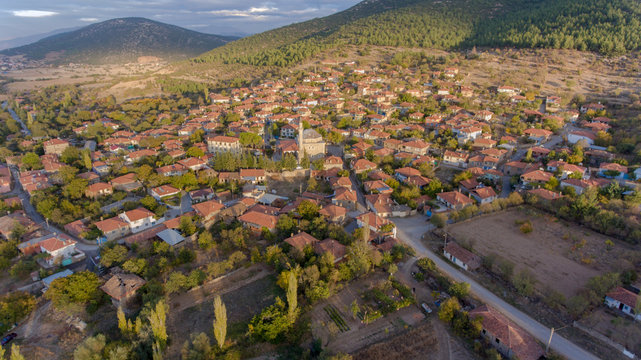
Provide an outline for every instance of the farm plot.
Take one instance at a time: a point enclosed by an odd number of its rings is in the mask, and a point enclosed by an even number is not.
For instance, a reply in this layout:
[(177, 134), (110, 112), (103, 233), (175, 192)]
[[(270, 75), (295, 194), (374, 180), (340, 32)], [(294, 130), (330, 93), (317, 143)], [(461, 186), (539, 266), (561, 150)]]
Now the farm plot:
[[(632, 268), (641, 258), (640, 252), (626, 245), (577, 225), (563, 223), (555, 218), (528, 208), (522, 208), (480, 217), (450, 226), (448, 231), (457, 241), (471, 245), (474, 252), (482, 256), (497, 256), (507, 260), (515, 265), (514, 274), (526, 268), (537, 279), (537, 289), (542, 291), (548, 287), (568, 297), (575, 295), (586, 283), (590, 278), (611, 271), (617, 272)], [(528, 221), (532, 224), (532, 232), (524, 233), (521, 228), (523, 223)]]

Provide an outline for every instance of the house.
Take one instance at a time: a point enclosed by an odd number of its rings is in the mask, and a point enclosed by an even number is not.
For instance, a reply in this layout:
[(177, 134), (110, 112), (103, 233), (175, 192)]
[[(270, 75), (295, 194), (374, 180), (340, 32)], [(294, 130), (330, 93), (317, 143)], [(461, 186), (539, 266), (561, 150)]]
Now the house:
[(170, 228), (161, 231), (156, 234), (156, 237), (171, 246), (175, 246), (184, 241), (186, 239), (179, 232), (174, 229)]
[(426, 155), (428, 150), (430, 146), (427, 142), (420, 140), (411, 140), (401, 144), (401, 150), (410, 153), (414, 155)]
[(75, 246), (77, 242), (73, 240), (65, 235), (61, 234), (59, 235), (55, 235), (39, 242), (40, 250), (41, 253), (45, 253), (49, 255), (45, 260), (48, 265), (51, 266), (62, 263), (67, 259), (71, 258), (76, 252)]
[(264, 182), (266, 178), (264, 169), (240, 169), (239, 174), (241, 180), (255, 184), (260, 182)]
[(11, 173), (8, 167), (3, 165), (0, 165), (0, 194), (3, 194), (11, 191)]
[(477, 255), (462, 247), (454, 242), (449, 242), (444, 246), (443, 252), (443, 256), (453, 263), (462, 268), (466, 270), (471, 271), (478, 269), (481, 265), (481, 258)]
[(333, 223), (341, 224), (346, 220), (347, 209), (344, 207), (332, 204), (325, 206), (319, 210), (319, 214), (323, 216)]
[(156, 169), (156, 171), (159, 175), (168, 177), (173, 176), (180, 176), (188, 172), (188, 169), (183, 165), (179, 163), (168, 165)]
[(346, 254), (346, 246), (333, 239), (325, 239), (325, 240), (313, 243), (312, 246), (314, 251), (317, 255), (321, 256), (326, 253), (330, 253), (334, 259), (334, 263), (341, 262), (339, 261), (343, 260)]
[(6, 239), (10, 239), (16, 224), (19, 224), (28, 232), (32, 231), (36, 229), (37, 225), (31, 218), (26, 216), (25, 212), (21, 210), (15, 211), (4, 216), (0, 217), (0, 236)]
[(119, 217), (127, 223), (128, 223), (130, 228), (133, 233), (139, 232), (149, 228), (157, 224), (154, 213), (144, 208), (138, 208), (120, 214)]
[(99, 175), (100, 176), (105, 176), (109, 174), (110, 170), (110, 166), (104, 162), (102, 161), (96, 161), (92, 163), (92, 171)]
[(413, 176), (421, 176), (421, 174), (419, 170), (409, 167), (404, 167), (402, 168), (396, 169), (395, 173), (395, 177), (400, 181), (403, 182), (405, 181), (409, 178)]
[(324, 163), (324, 169), (327, 170), (334, 168), (336, 168), (342, 170), (343, 168), (343, 161), (340, 157), (336, 156), (329, 156), (325, 158)]
[(548, 162), (546, 170), (550, 172), (560, 172), (560, 179), (565, 179), (574, 174), (579, 174), (584, 177), (587, 169), (584, 167), (560, 161), (553, 160)]
[(297, 130), (298, 131), (296, 127), (290, 124), (285, 124), (287, 125), (282, 126), (280, 130), (280, 137), (283, 138), (295, 138), (297, 134)]
[(193, 157), (192, 157), (181, 160), (180, 159), (177, 163), (192, 171), (198, 171), (207, 167), (206, 161), (205, 160)]
[(376, 233), (380, 233), (390, 235), (396, 237), (396, 227), (394, 223), (373, 212), (367, 212), (360, 215), (356, 218), (357, 222), (357, 226), (360, 228), (366, 228)]
[(209, 136), (206, 138), (208, 151), (215, 154), (225, 152), (230, 152), (236, 154), (241, 154), (242, 149), (239, 138), (219, 135), (215, 136)]
[(610, 181), (605, 179), (573, 179), (569, 178), (561, 181), (560, 186), (563, 189), (570, 187), (574, 189), (575, 194), (579, 195), (591, 187), (600, 187), (606, 185), (610, 183)]
[(226, 207), (222, 203), (216, 200), (211, 200), (203, 202), (197, 204), (193, 204), (192, 206), (196, 214), (201, 217), (203, 223), (207, 224), (215, 220), (216, 216)]
[(445, 164), (462, 168), (466, 168), (469, 156), (469, 153), (451, 151), (446, 149), (443, 156), (443, 162)]
[(553, 135), (553, 132), (548, 130), (542, 129), (531, 128), (524, 131), (524, 135), (528, 136), (529, 139), (538, 142), (536, 143), (540, 143), (548, 140), (551, 135)]
[(374, 180), (372, 181), (368, 181), (363, 183), (363, 186), (366, 193), (370, 193), (391, 194), (394, 190), (388, 185), (384, 182), (380, 180)]
[(356, 162), (352, 164), (352, 168), (356, 174), (358, 174), (376, 169), (377, 165), (374, 163), (366, 159), (361, 158), (356, 161)]
[(194, 190), (189, 192), (189, 195), (192, 202), (195, 203), (213, 199), (215, 195), (214, 191), (212, 189), (206, 188), (204, 189)]
[(113, 188), (110, 184), (102, 182), (98, 182), (90, 185), (86, 188), (85, 192), (85, 196), (91, 198), (96, 198), (102, 196), (107, 196), (113, 194)]
[(117, 190), (130, 192), (142, 187), (142, 184), (138, 181), (135, 173), (130, 173), (113, 179), (110, 182), (114, 189)]
[(577, 131), (573, 131), (568, 134), (567, 139), (569, 143), (574, 144), (578, 143), (579, 142), (584, 142), (588, 145), (593, 145), (596, 139), (596, 135), (589, 131), (585, 131), (579, 130)]
[(350, 210), (350, 211), (355, 209), (358, 200), (356, 191), (350, 188), (340, 187), (335, 189), (335, 193), (331, 200), (332, 204), (343, 207)]
[(157, 187), (150, 190), (150, 195), (156, 199), (156, 200), (160, 200), (178, 195), (182, 192), (178, 189), (170, 185), (166, 184), (167, 185), (162, 185)]
[(481, 187), (476, 189), (475, 189), (470, 192), (470, 196), (474, 199), (480, 204), (484, 204), (492, 202), (498, 198), (498, 196), (492, 187)]
[(278, 217), (274, 215), (266, 214), (260, 212), (254, 211), (249, 211), (244, 214), (237, 219), (245, 226), (257, 232), (261, 232), (263, 228), (265, 228), (272, 232), (276, 230), (276, 225), (278, 221)]
[(309, 234), (303, 231), (284, 240), (284, 242), (295, 248), (300, 252), (304, 252), (305, 248), (318, 242), (320, 241)]
[(560, 193), (558, 193), (542, 188), (538, 188), (536, 189), (532, 189), (527, 191), (528, 194), (531, 194), (535, 196), (539, 199), (545, 201), (550, 202), (554, 200), (562, 198), (564, 196)]
[(483, 305), (474, 309), (469, 312), (470, 319), (475, 319), (480, 317), (482, 326), (481, 334), (504, 356), (508, 358), (515, 358), (521, 360), (539, 360), (545, 353), (534, 337), (521, 328), (495, 309), (487, 305)]
[(437, 200), (444, 204), (447, 207), (454, 210), (460, 210), (467, 206), (474, 204), (474, 201), (462, 193), (458, 191), (452, 191), (450, 192), (444, 192), (437, 194)]
[(532, 186), (541, 185), (547, 183), (553, 176), (553, 174), (542, 170), (534, 170), (523, 174), (520, 177), (522, 184), (528, 186), (528, 185)]
[(109, 219), (102, 220), (95, 223), (94, 224), (103, 234), (107, 241), (111, 241), (125, 236), (130, 234), (131, 230), (129, 225), (130, 224), (118, 217), (109, 218)]
[(396, 203), (392, 199), (390, 195), (384, 194), (373, 194), (369, 195), (365, 195), (365, 199), (368, 209), (372, 211), (378, 215), (382, 217), (388, 217), (392, 216), (393, 208)]
[(634, 320), (641, 321), (641, 314), (638, 314), (635, 309), (637, 308), (639, 299), (639, 295), (631, 291), (619, 286), (606, 294), (604, 304), (610, 308), (617, 309), (627, 315), (631, 316)]
[(123, 309), (123, 311), (127, 311), (132, 304), (137, 290), (141, 288), (146, 282), (145, 280), (134, 274), (119, 273), (112, 276), (101, 288), (105, 293), (111, 297), (113, 305), (117, 308)]
[(628, 171), (628, 167), (624, 166), (617, 163), (601, 163), (599, 167), (599, 176), (609, 178), (622, 179), (626, 178)]
[(70, 146), (70, 142), (56, 138), (44, 142), (43, 147), (45, 154), (52, 154), (61, 155), (66, 148)]

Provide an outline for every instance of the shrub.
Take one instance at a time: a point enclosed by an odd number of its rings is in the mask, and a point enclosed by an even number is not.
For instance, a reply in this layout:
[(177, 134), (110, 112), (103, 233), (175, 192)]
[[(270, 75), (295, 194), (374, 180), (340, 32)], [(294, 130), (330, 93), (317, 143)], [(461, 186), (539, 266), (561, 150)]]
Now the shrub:
[(519, 228), (522, 233), (525, 234), (531, 233), (533, 230), (533, 226), (531, 222), (531, 221), (527, 220), (529, 221), (524, 222)]

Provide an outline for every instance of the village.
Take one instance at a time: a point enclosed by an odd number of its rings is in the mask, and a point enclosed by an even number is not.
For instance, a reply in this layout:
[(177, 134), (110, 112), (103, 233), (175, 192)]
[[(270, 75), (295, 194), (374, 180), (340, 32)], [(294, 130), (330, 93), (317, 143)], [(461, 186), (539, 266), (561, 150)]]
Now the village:
[[(101, 304), (103, 313), (136, 315), (150, 293), (169, 299), (170, 337), (169, 358), (177, 358), (196, 321), (216, 289), (225, 298), (267, 280), (277, 289), (281, 273), (296, 272), (300, 277), (298, 288), (310, 311), (312, 336), (333, 352), (356, 353), (356, 358), (371, 358), (374, 344), (423, 325), (424, 318), (436, 317), (423, 332), (455, 334), (460, 340), (437, 338), (433, 359), (502, 357), (524, 359), (624, 357), (640, 351), (637, 270), (641, 253), (633, 247), (641, 240), (638, 187), (641, 169), (618, 154), (608, 130), (618, 125), (608, 106), (597, 101), (580, 102), (502, 84), (487, 89), (468, 84), (454, 62), (435, 64), (430, 72), (385, 64), (362, 66), (354, 62), (322, 61), (294, 76), (208, 94), (207, 103), (189, 108), (179, 124), (171, 112), (156, 113), (153, 127), (139, 132), (104, 114), (56, 137), (16, 134), (8, 138), (22, 151), (8, 155), (0, 169), (0, 192), (4, 203), (0, 219), (0, 236), (17, 247), (18, 256), (0, 254), (11, 274), (0, 286), (6, 292), (19, 291), (46, 296), (57, 281), (88, 271), (98, 274), (101, 290), (114, 305)], [(246, 322), (280, 296), (280, 290), (261, 289), (264, 300), (245, 306), (237, 321)], [(26, 94), (9, 102), (28, 117), (15, 120), (29, 124), (44, 110)], [(18, 339), (41, 340), (37, 335), (21, 332), (34, 318), (14, 319)], [(500, 303), (491, 301), (470, 282), (503, 299)], [(574, 330), (551, 335), (549, 329), (569, 325)], [(544, 309), (557, 309), (562, 315), (543, 317)], [(460, 353), (444, 352), (449, 345), (459, 349)], [(459, 281), (458, 273), (471, 281)]]

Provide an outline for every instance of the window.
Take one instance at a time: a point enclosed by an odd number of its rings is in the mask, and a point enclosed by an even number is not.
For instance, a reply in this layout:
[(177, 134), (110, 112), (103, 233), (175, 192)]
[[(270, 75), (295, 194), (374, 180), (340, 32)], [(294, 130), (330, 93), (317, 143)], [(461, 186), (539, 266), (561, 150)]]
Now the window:
[(500, 342), (500, 341), (497, 337), (495, 340), (498, 345)]

